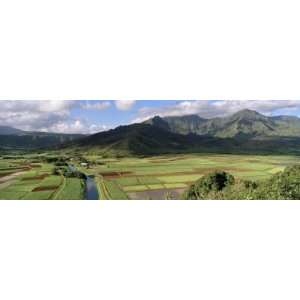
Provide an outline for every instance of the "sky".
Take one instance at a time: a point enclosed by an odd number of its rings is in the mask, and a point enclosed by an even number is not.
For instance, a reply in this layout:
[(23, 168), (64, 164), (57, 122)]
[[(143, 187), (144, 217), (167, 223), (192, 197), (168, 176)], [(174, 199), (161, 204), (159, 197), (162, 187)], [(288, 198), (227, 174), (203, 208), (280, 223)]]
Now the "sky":
[(79, 133), (90, 134), (114, 128), (118, 126), (140, 122), (155, 116), (178, 116), (192, 114), (196, 114), (204, 118), (222, 117), (227, 116), (243, 109), (252, 109), (269, 116), (286, 115), (300, 116), (300, 100), (250, 100), (246, 101), (216, 100), (184, 100), (180, 101), (170, 100), (80, 100), (47, 100), (27, 101), (8, 100), (4, 101), (0, 101), (0, 125), (5, 126), (11, 126), (22, 130), (67, 133)]

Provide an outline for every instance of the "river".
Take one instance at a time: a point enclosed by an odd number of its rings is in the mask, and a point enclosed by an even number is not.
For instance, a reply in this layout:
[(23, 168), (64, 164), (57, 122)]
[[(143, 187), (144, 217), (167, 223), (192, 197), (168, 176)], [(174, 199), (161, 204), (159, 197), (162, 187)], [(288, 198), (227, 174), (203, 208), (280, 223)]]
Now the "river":
[(92, 176), (87, 176), (86, 183), (86, 200), (98, 200), (99, 198), (99, 194), (95, 180)]
[[(86, 175), (86, 187), (85, 196), (85, 200), (99, 200), (100, 197), (96, 182), (95, 181), (94, 176), (90, 176)], [(76, 167), (73, 165), (68, 165), (69, 169), (73, 172), (78, 171)]]

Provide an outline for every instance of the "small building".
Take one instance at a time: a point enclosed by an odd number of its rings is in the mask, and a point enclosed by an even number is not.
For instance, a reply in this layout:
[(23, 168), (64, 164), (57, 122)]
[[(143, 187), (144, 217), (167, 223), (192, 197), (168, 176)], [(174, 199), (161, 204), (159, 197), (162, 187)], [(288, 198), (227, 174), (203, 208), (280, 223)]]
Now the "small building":
[(86, 163), (82, 162), (81, 165), (83, 167), (88, 167), (88, 163)]

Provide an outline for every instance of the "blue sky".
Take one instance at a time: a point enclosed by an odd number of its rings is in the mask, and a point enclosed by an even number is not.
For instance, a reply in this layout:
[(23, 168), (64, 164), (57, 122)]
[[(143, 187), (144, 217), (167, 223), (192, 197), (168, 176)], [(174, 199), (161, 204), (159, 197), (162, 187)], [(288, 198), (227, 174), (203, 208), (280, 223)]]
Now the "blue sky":
[(136, 101), (127, 109), (122, 110), (117, 108), (113, 101), (99, 100), (101, 101), (79, 101), (83, 106), (87, 103), (93, 105), (93, 104), (106, 102), (111, 104), (106, 108), (101, 110), (99, 109), (83, 109), (80, 105), (75, 107), (72, 111), (72, 116), (75, 118), (84, 118), (88, 119), (92, 123), (97, 123), (101, 122), (109, 127), (115, 127), (119, 125), (129, 124), (139, 116), (140, 110), (146, 107), (150, 109), (160, 109), (169, 105), (175, 105), (179, 101), (156, 101), (151, 100), (145, 101)]
[(26, 130), (71, 133), (93, 133), (114, 128), (120, 125), (130, 124), (136, 122), (140, 122), (157, 115), (162, 116), (177, 116), (191, 114), (197, 114), (202, 117), (206, 118), (221, 117), (227, 116), (243, 109), (252, 109), (269, 116), (282, 115), (289, 115), (300, 116), (300, 101), (294, 100), (284, 100), (280, 101), (268, 100), (243, 101), (217, 100), (203, 101), (197, 100), (184, 100), (180, 101), (168, 100), (117, 100), (119, 101), (105, 100), (92, 101), (86, 100), (75, 101), (67, 100), (59, 100), (21, 101), (10, 100), (6, 101), (0, 101), (0, 125), (5, 125)]

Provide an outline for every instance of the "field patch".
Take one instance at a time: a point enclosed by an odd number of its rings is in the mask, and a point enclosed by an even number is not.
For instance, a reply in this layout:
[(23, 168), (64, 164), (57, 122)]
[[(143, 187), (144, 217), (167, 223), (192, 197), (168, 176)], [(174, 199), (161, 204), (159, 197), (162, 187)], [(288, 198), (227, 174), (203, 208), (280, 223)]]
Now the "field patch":
[(18, 200), (22, 199), (23, 196), (26, 195), (27, 192), (21, 191), (4, 191), (0, 190), (0, 199), (3, 200)]
[(284, 170), (284, 167), (276, 167), (270, 170), (268, 170), (268, 173), (273, 174), (275, 174)]
[(35, 187), (36, 189), (37, 184), (22, 184), (24, 185), (16, 184), (11, 184), (13, 185), (9, 185), (6, 189), (5, 187), (4, 191), (11, 192), (31, 192)]
[(17, 181), (15, 184), (15, 186), (22, 185), (22, 186), (25, 185), (34, 185), (38, 184), (43, 180), (39, 179), (25, 180), (25, 181), (21, 179), (22, 180)]
[(66, 183), (63, 189), (57, 194), (56, 199), (61, 200), (79, 200), (84, 199), (84, 195), (85, 185), (83, 180), (78, 178), (66, 178)]
[(132, 186), (137, 185), (141, 182), (139, 182), (137, 177), (120, 177), (122, 178), (118, 178), (114, 180), (119, 184), (123, 186)]
[(51, 197), (53, 193), (53, 191), (51, 190), (49, 191), (39, 191), (27, 193), (22, 199), (27, 200), (49, 200)]
[(166, 187), (162, 184), (149, 184), (147, 185), (148, 189), (153, 190), (158, 190), (163, 189)]
[(158, 178), (151, 176), (140, 176), (138, 179), (140, 183), (146, 185), (161, 184), (161, 182)]
[(39, 180), (41, 180), (49, 176), (49, 174), (40, 174), (42, 175), (32, 176), (24, 177), (20, 180), (24, 181)]
[(35, 188), (31, 191), (33, 192), (44, 191), (54, 191), (59, 187), (57, 186), (48, 186), (42, 187), (44, 186), (40, 186)]
[(38, 164), (31, 164), (30, 167), (33, 168), (42, 168), (42, 165)]
[(177, 176), (175, 173), (174, 176), (164, 176), (158, 177), (159, 180), (164, 183), (178, 183), (189, 182), (193, 182), (201, 178), (202, 176), (202, 174), (198, 174), (182, 175)]
[(181, 196), (184, 191), (184, 189), (162, 189), (160, 190), (149, 190), (145, 191), (135, 192), (128, 193), (130, 199), (135, 200), (140, 200), (138, 199), (145, 200), (156, 200), (175, 199), (179, 199), (183, 198)]
[(105, 180), (103, 184), (104, 184), (106, 190), (111, 200), (112, 199), (117, 199), (119, 200), (128, 199), (128, 198), (125, 192), (120, 188), (116, 182), (109, 180)]
[(122, 189), (127, 192), (138, 191), (144, 191), (148, 189), (147, 186), (143, 185), (137, 185), (133, 186), (127, 186)]
[(117, 178), (119, 177), (133, 174), (133, 172), (129, 171), (120, 171), (118, 172), (114, 171), (111, 171), (107, 172), (101, 172), (100, 175), (104, 177), (106, 179), (113, 178)]
[(16, 173), (14, 172), (9, 172), (5, 171), (0, 173), (0, 178), (3, 177), (5, 177)]
[(186, 188), (188, 185), (184, 183), (166, 183), (163, 185), (167, 188)]
[(61, 176), (51, 175), (52, 176), (45, 177), (41, 182), (39, 186), (44, 188), (49, 187), (53, 187), (53, 186), (57, 187), (62, 183), (62, 179)]

